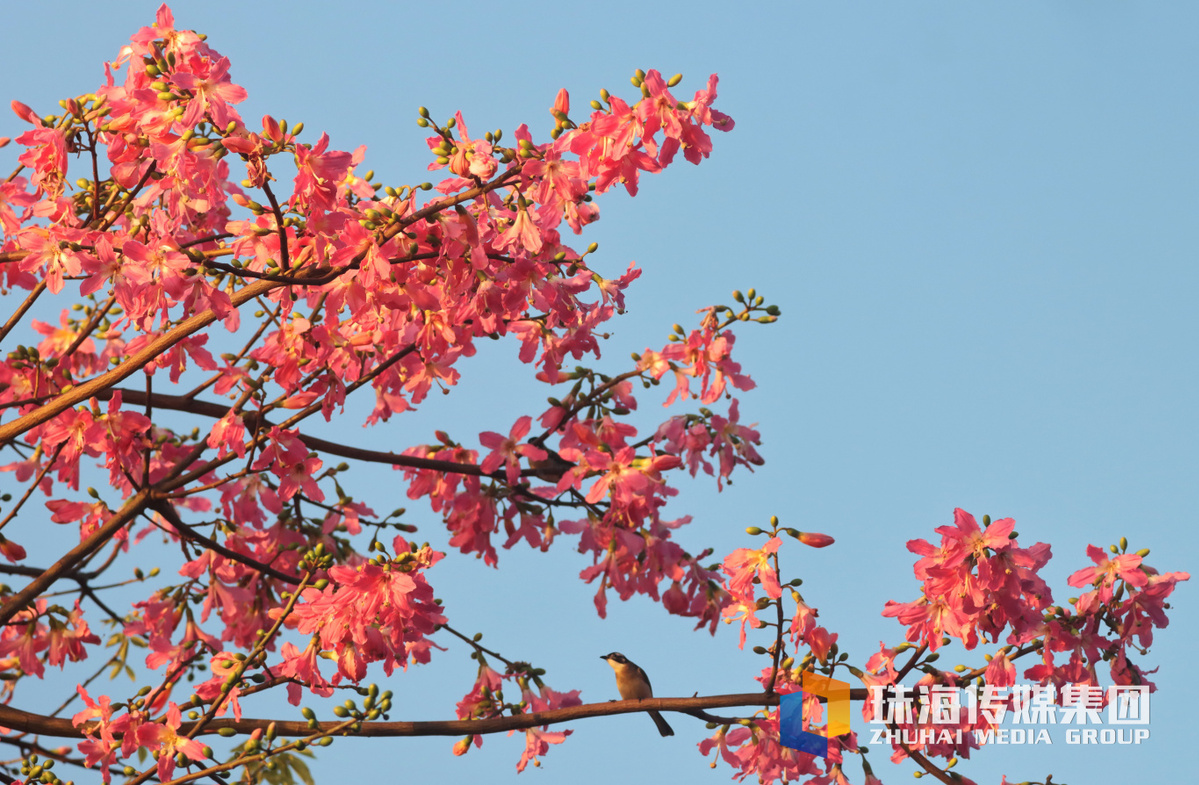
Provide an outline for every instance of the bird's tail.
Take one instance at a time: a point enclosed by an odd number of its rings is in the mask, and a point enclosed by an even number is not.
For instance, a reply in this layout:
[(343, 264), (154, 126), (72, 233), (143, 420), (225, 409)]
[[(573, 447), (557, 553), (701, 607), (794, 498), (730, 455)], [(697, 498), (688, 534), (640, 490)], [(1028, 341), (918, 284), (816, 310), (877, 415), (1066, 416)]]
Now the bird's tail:
[(661, 736), (674, 736), (674, 731), (666, 721), (658, 711), (648, 711), (649, 714), (653, 720)]

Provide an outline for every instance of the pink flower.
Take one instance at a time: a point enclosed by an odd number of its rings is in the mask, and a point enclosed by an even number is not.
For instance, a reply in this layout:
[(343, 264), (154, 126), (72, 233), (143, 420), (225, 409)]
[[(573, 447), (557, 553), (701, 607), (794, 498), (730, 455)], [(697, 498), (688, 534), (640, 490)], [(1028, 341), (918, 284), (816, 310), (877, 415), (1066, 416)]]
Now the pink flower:
[(502, 233), (497, 243), (499, 247), (511, 249), (514, 253), (523, 250), (533, 253), (537, 253), (541, 250), (543, 242), (534, 220), (530, 217), (529, 208), (520, 207), (510, 227)]
[(170, 780), (175, 768), (175, 754), (181, 753), (193, 761), (205, 760), (204, 746), (195, 740), (179, 735), (178, 730), (181, 723), (181, 714), (178, 706), (171, 701), (166, 716), (162, 722), (144, 722), (139, 725), (136, 732), (137, 744), (159, 753), (157, 768), (158, 777), (164, 782)]
[(174, 73), (173, 80), (178, 87), (191, 91), (193, 95), (180, 122), (184, 126), (190, 128), (202, 121), (206, 114), (211, 117), (214, 125), (220, 128), (226, 127), (231, 120), (240, 120), (239, 114), (228, 105), (243, 102), (248, 95), (245, 89), (232, 83), (228, 77), (230, 62), (228, 58), (220, 57), (214, 61), (207, 58), (194, 58), (186, 63), (195, 70), (190, 72), (181, 70)]
[(1068, 584), (1075, 587), (1082, 587), (1094, 584), (1100, 585), (1105, 595), (1104, 600), (1109, 599), (1116, 580), (1122, 580), (1132, 587), (1140, 588), (1147, 585), (1149, 577), (1141, 568), (1142, 558), (1138, 555), (1125, 553), (1109, 559), (1106, 553), (1098, 546), (1089, 545), (1086, 552), (1096, 566), (1078, 570), (1069, 577)]
[(760, 549), (736, 549), (724, 559), (723, 570), (729, 577), (725, 587), (737, 598), (752, 598), (754, 594), (753, 579), (758, 577), (766, 595), (774, 600), (780, 597), (782, 593), (777, 574), (771, 563), (771, 558), (777, 551), (782, 542), (778, 537), (773, 537)]
[(507, 439), (495, 432), (483, 432), (479, 434), (480, 443), (493, 451), (482, 461), (481, 470), (486, 474), (494, 473), (502, 464), (506, 467), (506, 477), (509, 485), (515, 485), (520, 480), (520, 458), (523, 457), (531, 461), (545, 460), (549, 455), (544, 449), (530, 444), (522, 444), (521, 440), (531, 431), (531, 416), (522, 416), (514, 424)]

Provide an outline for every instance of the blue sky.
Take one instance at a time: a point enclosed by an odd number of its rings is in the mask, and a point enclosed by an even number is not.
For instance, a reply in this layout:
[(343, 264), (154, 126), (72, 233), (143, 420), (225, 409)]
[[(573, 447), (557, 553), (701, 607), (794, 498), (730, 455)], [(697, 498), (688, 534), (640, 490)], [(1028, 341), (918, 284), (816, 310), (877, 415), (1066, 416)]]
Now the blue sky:
[[(738, 122), (701, 167), (678, 163), (631, 200), (615, 192), (599, 202), (604, 217), (581, 243), (600, 242), (599, 265), (614, 274), (633, 260), (645, 269), (605, 349), (601, 367), (621, 370), (629, 352), (663, 345), (671, 324), (752, 285), (783, 310), (779, 324), (740, 331), (736, 351), (759, 388), (741, 397), (742, 420), (760, 423), (767, 465), (717, 495), (711, 482), (686, 483), (674, 510), (697, 517), (682, 539), (723, 552), (750, 544), (742, 529), (778, 514), (786, 524), (836, 536), (834, 548), (783, 551), (785, 577), (804, 577), (805, 596), (857, 663), (902, 631), (878, 613), (887, 599), (907, 601), (918, 591), (904, 543), (951, 522), (953, 508), (1015, 518), (1022, 543), (1050, 542), (1056, 555), (1045, 570), (1059, 602), (1074, 594), (1064, 577), (1088, 563), (1084, 549), (1128, 537), (1161, 570), (1194, 570), (1196, 491), (1196, 235), (1199, 107), (1193, 99), (1199, 7), (1188, 3), (904, 2), (511, 5), (360, 3), (347, 11), (314, 2), (248, 3), (175, 2), (176, 23), (207, 33), (251, 98), (238, 109), (252, 123), (265, 112), (329, 132), (336, 148), (368, 147), (367, 163), (386, 183), (421, 182), (427, 155), (414, 115), (419, 104), (443, 118), (460, 109), (473, 130), (529, 123), (548, 133), (553, 94), (565, 85), (580, 108), (603, 87), (619, 93), (636, 67), (683, 73), (687, 90), (720, 73), (720, 107)], [(610, 605), (608, 620), (596, 619), (578, 555), (563, 541), (550, 554), (502, 553), (499, 571), (450, 557), (433, 578), (454, 622), (512, 658), (535, 661), (556, 689), (581, 689), (585, 701), (616, 697), (611, 673), (597, 655), (619, 649), (648, 669), (661, 696), (748, 691), (758, 664), (723, 626), (714, 639), (644, 601)], [(1193, 587), (1185, 583), (1146, 663), (1159, 666), (1149, 742), (1137, 747), (992, 747), (958, 768), (974, 780), (1157, 781), (1176, 773), (1188, 744), (1195, 697), (1186, 632), (1198, 623)], [(156, 3), (68, 3), (6, 7), (2, 41), (3, 93), (47, 113), (60, 98), (94, 90), (121, 43), (153, 17)], [(690, 717), (670, 717), (678, 736), (659, 740), (642, 716), (578, 722), (573, 736), (520, 782), (726, 781), (728, 769), (710, 772), (693, 745), (707, 733)], [(335, 428), (362, 446), (391, 449), (425, 441), (438, 426), (465, 440), (543, 409), (547, 391), (512, 363), (513, 345), (482, 351), (455, 393), (373, 431)], [(397, 774), (515, 782), (519, 740), (492, 737), (462, 760), (450, 756), (451, 739), (338, 742), (313, 768), (319, 779)], [(449, 640), (434, 664), (384, 681), (397, 695), (393, 719), (447, 719), (474, 676), (466, 651)], [(357, 488), (381, 510), (404, 504), (389, 473), (362, 469)], [(884, 782), (905, 781), (912, 765), (889, 766), (878, 749), (871, 757)], [(6, 113), (0, 136), (19, 134), (18, 120)], [(642, 423), (664, 417), (647, 398)], [(282, 717), (276, 704), (246, 713)], [(29, 521), (24, 540), (35, 540), (40, 522)]]

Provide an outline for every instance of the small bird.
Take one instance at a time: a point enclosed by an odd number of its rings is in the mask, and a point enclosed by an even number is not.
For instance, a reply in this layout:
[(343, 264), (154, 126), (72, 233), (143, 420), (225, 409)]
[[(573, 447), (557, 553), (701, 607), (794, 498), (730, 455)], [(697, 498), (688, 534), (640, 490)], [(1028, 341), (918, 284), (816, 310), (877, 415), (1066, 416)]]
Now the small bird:
[[(653, 697), (651, 684), (644, 670), (617, 651), (601, 656), (615, 671), (618, 691), (622, 699), (628, 700), (635, 699), (639, 700)], [(661, 736), (674, 736), (674, 731), (658, 711), (650, 710), (649, 714), (653, 720)]]
[(558, 483), (566, 473), (575, 468), (577, 464), (573, 463), (545, 445), (544, 439), (537, 437), (532, 437), (527, 441), (532, 445), (546, 452), (546, 458), (539, 460), (530, 460), (531, 474), (546, 482)]
[(570, 462), (554, 451), (543, 447), (548, 456), (543, 460), (529, 460), (533, 475), (546, 482), (555, 483), (560, 482), (563, 476), (572, 469), (576, 468), (577, 464)]

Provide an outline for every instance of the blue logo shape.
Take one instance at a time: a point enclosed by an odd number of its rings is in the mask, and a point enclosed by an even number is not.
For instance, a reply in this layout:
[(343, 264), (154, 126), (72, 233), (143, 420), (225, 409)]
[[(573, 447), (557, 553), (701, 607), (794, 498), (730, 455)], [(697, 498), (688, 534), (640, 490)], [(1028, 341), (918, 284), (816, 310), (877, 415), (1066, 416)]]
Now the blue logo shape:
[(780, 696), (780, 740), (782, 745), (805, 753), (827, 758), (828, 748), (828, 739), (823, 736), (802, 730), (804, 692), (795, 692)]
[[(801, 684), (803, 691), (780, 695), (779, 713), (780, 741), (782, 745), (805, 753), (827, 758), (833, 748), (835, 737), (850, 733), (849, 715), (850, 711), (850, 684), (805, 670)], [(827, 699), (827, 724), (824, 735), (803, 730), (803, 702), (807, 693)]]

